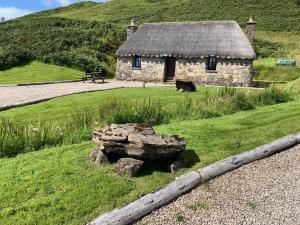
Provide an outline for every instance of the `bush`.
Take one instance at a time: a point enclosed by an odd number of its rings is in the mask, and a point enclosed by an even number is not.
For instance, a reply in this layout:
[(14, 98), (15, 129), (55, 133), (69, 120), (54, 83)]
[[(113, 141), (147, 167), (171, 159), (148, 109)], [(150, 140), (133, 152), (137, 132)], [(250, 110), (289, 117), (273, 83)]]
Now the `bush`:
[(257, 39), (255, 39), (254, 44), (254, 49), (257, 55), (257, 57), (263, 58), (270, 57), (285, 57), (287, 53), (288, 47), (285, 45), (281, 43), (273, 42)]
[(30, 61), (31, 57), (29, 53), (27, 50), (21, 47), (13, 45), (9, 45), (5, 47), (0, 51), (0, 70), (3, 70), (8, 69), (17, 65), (23, 64), (29, 61)]
[(97, 59), (90, 56), (76, 53), (72, 52), (55, 52), (57, 53), (53, 53), (46, 55), (43, 59), (44, 63), (49, 63), (57, 65), (61, 65), (66, 66), (83, 71), (88, 72), (98, 71), (102, 70), (104, 74), (106, 74), (106, 70), (104, 68)]
[(117, 26), (110, 23), (91, 21), (85, 21), (65, 19), (56, 17), (50, 18), (45, 17), (37, 19), (35, 18), (20, 19), (14, 20), (4, 23), (0, 23), (0, 61), (1, 69), (9, 67), (17, 66), (29, 60), (38, 60), (74, 68), (86, 71), (91, 71), (98, 70), (103, 63), (108, 67), (114, 67), (115, 61), (113, 54), (118, 47), (125, 36), (125, 30), (120, 30)]

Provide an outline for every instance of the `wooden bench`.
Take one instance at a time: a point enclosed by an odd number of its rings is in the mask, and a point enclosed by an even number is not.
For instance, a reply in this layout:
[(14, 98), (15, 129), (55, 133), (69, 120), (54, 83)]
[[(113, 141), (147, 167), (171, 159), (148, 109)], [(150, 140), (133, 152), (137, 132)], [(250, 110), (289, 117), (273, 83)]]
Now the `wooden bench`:
[(296, 66), (296, 60), (290, 59), (278, 59), (276, 65), (279, 66)]
[(96, 80), (102, 80), (102, 84), (103, 82), (104, 84), (106, 77), (102, 75), (102, 71), (98, 71), (100, 72), (96, 72), (86, 73), (85, 75), (82, 79), (84, 83), (88, 80), (92, 80), (93, 83), (96, 83)]

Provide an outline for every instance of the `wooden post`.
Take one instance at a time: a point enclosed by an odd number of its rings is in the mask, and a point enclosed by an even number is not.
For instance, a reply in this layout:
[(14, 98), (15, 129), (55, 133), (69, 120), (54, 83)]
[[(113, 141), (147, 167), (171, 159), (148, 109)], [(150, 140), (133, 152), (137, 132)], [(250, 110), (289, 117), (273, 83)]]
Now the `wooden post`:
[(189, 173), (178, 178), (170, 184), (154, 193), (149, 194), (121, 208), (118, 208), (101, 216), (86, 225), (126, 225), (136, 221), (142, 217), (150, 213), (154, 210), (163, 206), (174, 200), (186, 192), (194, 188), (198, 185), (248, 163), (267, 157), (292, 147), (300, 143), (300, 132), (299, 134), (287, 136), (269, 144), (263, 145), (247, 152), (234, 156), (228, 158), (201, 169)]

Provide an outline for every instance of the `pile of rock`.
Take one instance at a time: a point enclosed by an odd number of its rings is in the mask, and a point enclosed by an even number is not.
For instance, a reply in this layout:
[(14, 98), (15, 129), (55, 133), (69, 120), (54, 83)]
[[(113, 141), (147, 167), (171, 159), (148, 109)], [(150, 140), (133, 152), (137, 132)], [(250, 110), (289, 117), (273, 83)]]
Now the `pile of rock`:
[(96, 163), (101, 164), (117, 161), (116, 166), (116, 171), (121, 175), (127, 175), (132, 176), (136, 175), (143, 165), (145, 160), (158, 161), (176, 161), (181, 153), (185, 150), (186, 144), (185, 140), (178, 136), (156, 135), (152, 127), (146, 126), (139, 124), (119, 124), (121, 125), (111, 124), (113, 125), (97, 128), (96, 128), (93, 134), (93, 141), (98, 145), (91, 154), (90, 158), (96, 162)]

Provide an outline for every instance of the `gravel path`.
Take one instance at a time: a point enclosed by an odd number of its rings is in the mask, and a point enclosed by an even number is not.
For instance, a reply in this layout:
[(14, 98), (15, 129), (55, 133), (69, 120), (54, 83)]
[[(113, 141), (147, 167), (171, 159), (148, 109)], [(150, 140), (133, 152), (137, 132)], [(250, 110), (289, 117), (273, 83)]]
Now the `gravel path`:
[(137, 223), (139, 225), (198, 225), (202, 224), (217, 225), (251, 225), (300, 225), (300, 145), (291, 149), (273, 156), (244, 166), (234, 171), (228, 173), (205, 184), (200, 186), (168, 205), (158, 210), (147, 216)]
[[(142, 82), (128, 81), (105, 80), (108, 81), (104, 84), (100, 83), (85, 82), (87, 83), (80, 82), (66, 83), (52, 84), (40, 85), (20, 86), (0, 87), (0, 108), (10, 105), (15, 105), (32, 102), (39, 100), (71, 94), (91, 91), (112, 89), (124, 87), (142, 87)], [(155, 83), (148, 83), (146, 87), (153, 86), (167, 86), (167, 84)]]

